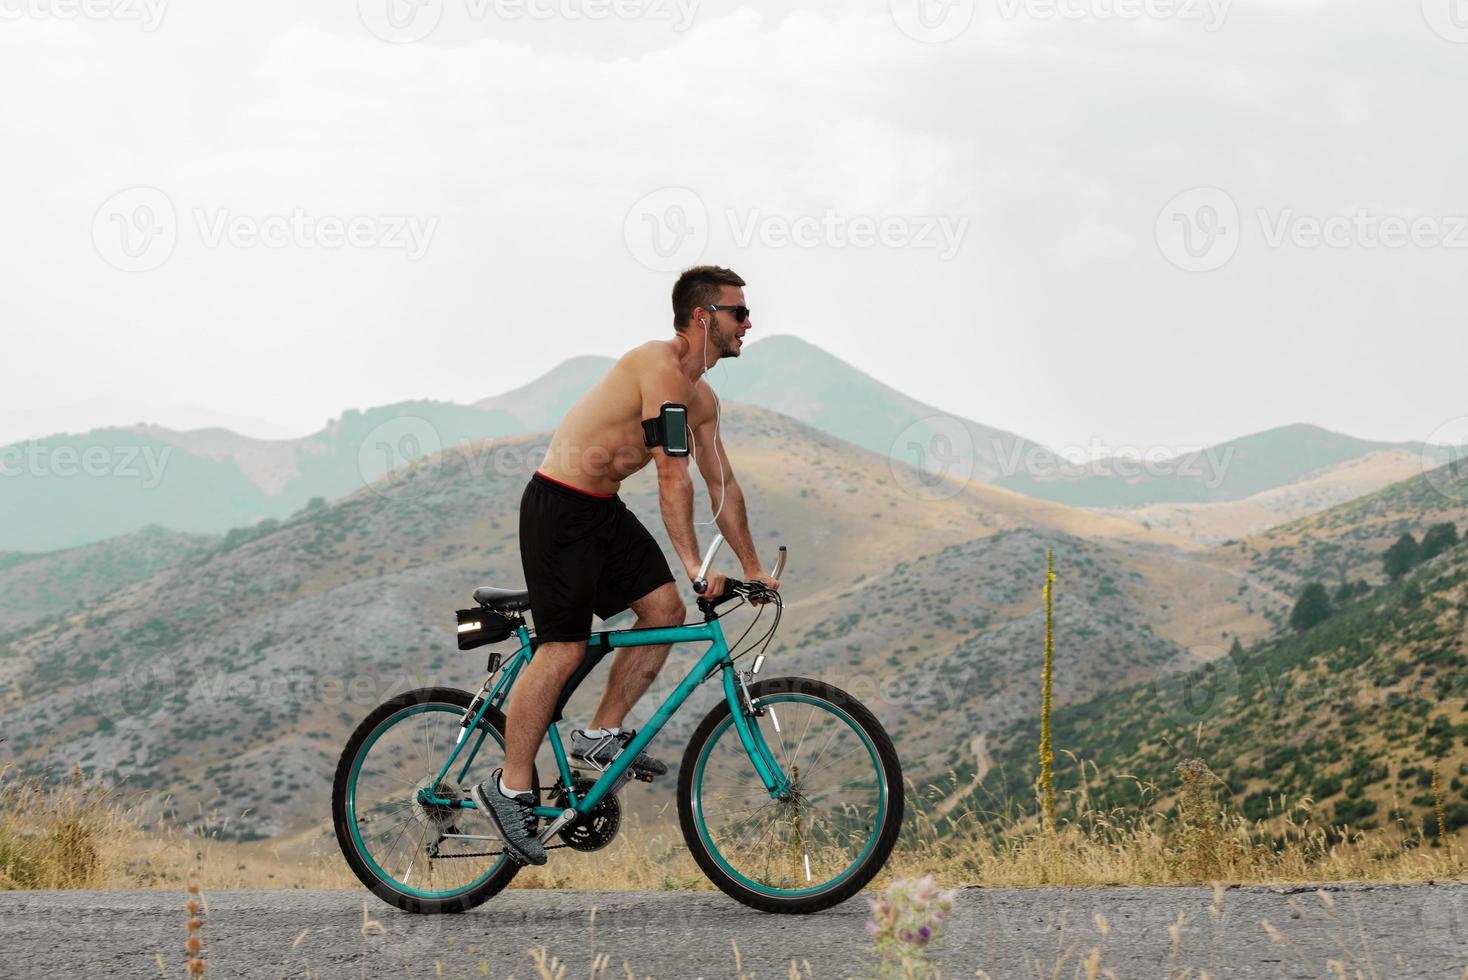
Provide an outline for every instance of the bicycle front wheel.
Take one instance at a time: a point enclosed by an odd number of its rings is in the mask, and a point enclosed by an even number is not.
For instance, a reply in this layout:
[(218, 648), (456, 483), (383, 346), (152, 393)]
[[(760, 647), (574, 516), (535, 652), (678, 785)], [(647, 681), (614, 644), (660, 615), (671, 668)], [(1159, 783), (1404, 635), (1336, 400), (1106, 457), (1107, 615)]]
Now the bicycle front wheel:
[(727, 701), (716, 706), (698, 726), (683, 757), (678, 786), (679, 815), (684, 837), (698, 865), (718, 888), (742, 903), (768, 912), (809, 913), (840, 904), (870, 882), (888, 858), (900, 831), (903, 808), (902, 770), (890, 738), (872, 713), (847, 693), (821, 681), (787, 676), (752, 684), (749, 697), (763, 714), (751, 718), (792, 789), (783, 799), (772, 799), (741, 740)]

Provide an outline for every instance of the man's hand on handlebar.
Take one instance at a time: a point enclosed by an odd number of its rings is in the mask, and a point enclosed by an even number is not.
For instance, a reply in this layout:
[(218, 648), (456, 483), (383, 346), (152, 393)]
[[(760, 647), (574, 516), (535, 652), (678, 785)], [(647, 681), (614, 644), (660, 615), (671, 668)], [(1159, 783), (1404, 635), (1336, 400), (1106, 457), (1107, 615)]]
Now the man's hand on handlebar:
[[(745, 581), (749, 584), (756, 584), (764, 587), (767, 591), (774, 592), (779, 591), (779, 580), (763, 573), (757, 573), (747, 575)], [(769, 600), (763, 598), (751, 597), (750, 602), (754, 604), (763, 604)]]
[(777, 592), (779, 587), (778, 577), (785, 567), (786, 547), (780, 546), (779, 555), (769, 575), (762, 573), (756, 568), (744, 581), (734, 580), (712, 570), (711, 564), (723, 541), (722, 535), (716, 535), (693, 578), (693, 590), (700, 596), (699, 607), (706, 613), (711, 613), (713, 608), (736, 595), (742, 596), (753, 604), (764, 604), (770, 601), (770, 595)]
[[(722, 596), (726, 591), (728, 580), (726, 576), (709, 568), (705, 577), (708, 586), (700, 593), (702, 597), (712, 599)], [(697, 581), (696, 575), (693, 581)]]

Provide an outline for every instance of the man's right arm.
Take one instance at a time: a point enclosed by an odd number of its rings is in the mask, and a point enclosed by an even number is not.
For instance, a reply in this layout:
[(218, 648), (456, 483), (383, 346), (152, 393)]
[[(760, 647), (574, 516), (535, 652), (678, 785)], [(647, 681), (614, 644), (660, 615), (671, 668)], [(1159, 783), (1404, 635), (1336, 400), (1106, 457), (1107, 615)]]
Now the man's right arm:
[(654, 454), (657, 466), (660, 508), (663, 519), (676, 553), (684, 566), (687, 577), (691, 580), (695, 578), (701, 558), (692, 519), (693, 485), (686, 457), (669, 457), (660, 449), (655, 449)]
[[(690, 581), (696, 578), (701, 557), (693, 521), (693, 485), (687, 457), (671, 457), (660, 447), (652, 450), (658, 477), (660, 510), (671, 541)], [(658, 367), (643, 376), (642, 389), (642, 419), (658, 416), (664, 403), (688, 404), (691, 387), (686, 377), (672, 365)], [(722, 591), (722, 578), (711, 571), (708, 576), (712, 593), (715, 585)]]

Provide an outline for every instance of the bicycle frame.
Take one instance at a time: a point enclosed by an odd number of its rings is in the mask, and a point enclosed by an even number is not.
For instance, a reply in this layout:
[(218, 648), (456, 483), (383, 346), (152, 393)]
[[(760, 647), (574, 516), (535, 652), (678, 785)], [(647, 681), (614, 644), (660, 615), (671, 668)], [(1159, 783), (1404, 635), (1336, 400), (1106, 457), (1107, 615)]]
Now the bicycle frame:
[[(722, 674), (722, 683), (739, 739), (772, 799), (788, 797), (792, 785), (781, 769), (756, 725), (750, 724), (751, 713), (742, 694), (742, 679), (736, 671), (718, 617), (706, 621), (671, 627), (616, 630), (593, 633), (587, 646), (604, 645), (609, 649), (687, 642), (708, 641), (709, 648), (621, 753), (612, 762), (583, 797), (577, 798), (573, 777), (558, 725), (553, 722), (547, 731), (562, 785), (566, 788), (569, 808), (535, 807), (537, 815), (554, 821), (541, 835), (544, 840), (581, 815), (589, 812), (621, 782), (632, 761), (656, 736), (697, 687), (719, 670)], [(459, 770), (458, 784), (462, 784), (488, 732), (477, 727), (490, 704), (501, 708), (518, 675), (533, 656), (533, 643), (523, 621), (516, 630), (521, 646), (505, 665), (497, 683), (487, 696), (476, 695), (477, 710), (464, 727), (449, 757), (437, 775), (436, 784), (444, 781), (464, 750), (469, 732), (476, 731), (478, 736)], [(472, 801), (425, 793), (424, 803), (475, 810)]]

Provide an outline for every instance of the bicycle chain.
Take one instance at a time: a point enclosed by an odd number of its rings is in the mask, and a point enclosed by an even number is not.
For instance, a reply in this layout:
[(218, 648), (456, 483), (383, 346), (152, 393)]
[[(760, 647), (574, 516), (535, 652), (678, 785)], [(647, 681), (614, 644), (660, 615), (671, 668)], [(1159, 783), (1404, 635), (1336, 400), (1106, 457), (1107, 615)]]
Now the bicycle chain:
[[(497, 852), (480, 852), (464, 854), (440, 855), (434, 858), (435, 860), (464, 859), (491, 856), (501, 856), (505, 854), (504, 850)], [(566, 843), (542, 845), (545, 850), (564, 848), (572, 846)]]

